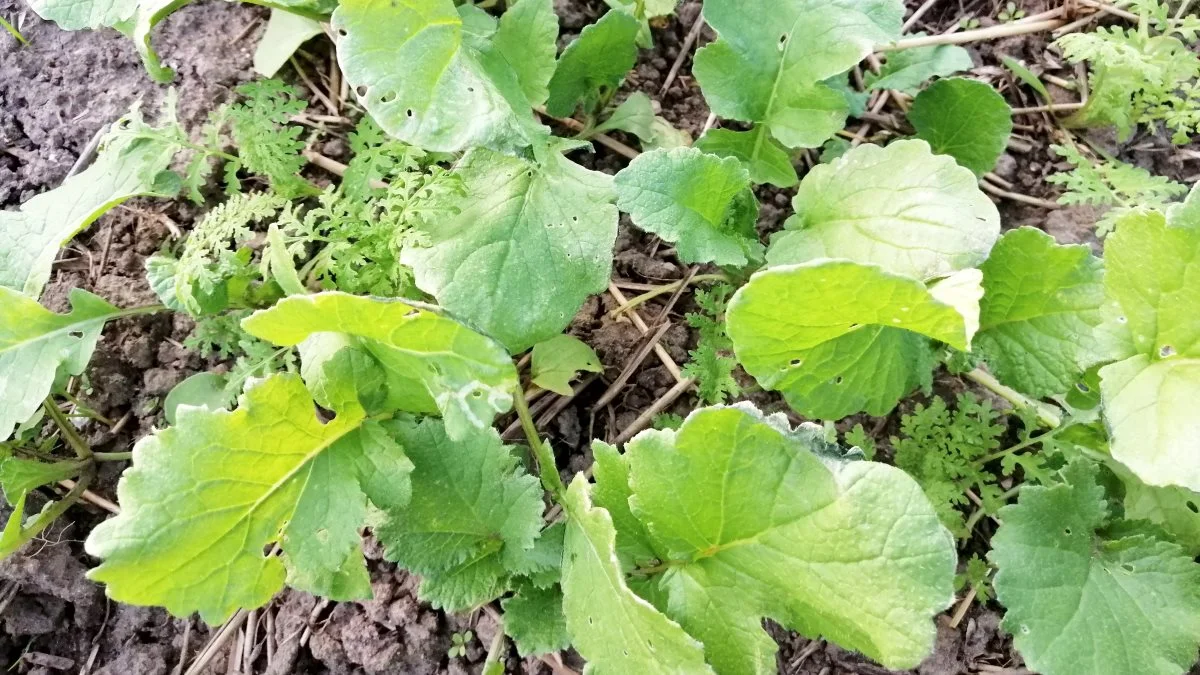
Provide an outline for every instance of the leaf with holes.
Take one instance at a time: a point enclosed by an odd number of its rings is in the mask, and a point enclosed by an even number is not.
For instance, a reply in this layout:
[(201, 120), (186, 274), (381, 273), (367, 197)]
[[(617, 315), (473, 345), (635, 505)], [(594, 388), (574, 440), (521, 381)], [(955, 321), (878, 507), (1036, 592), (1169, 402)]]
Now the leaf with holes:
[[(368, 499), (378, 507), (393, 508), (407, 501), (409, 462), (400, 446), (358, 407), (339, 410), (331, 422), (318, 418), (311, 397), (298, 376), (276, 375), (248, 389), (233, 412), (184, 407), (178, 414), (178, 424), (142, 439), (134, 447), (133, 467), (125, 473), (117, 489), (122, 512), (96, 528), (86, 542), (87, 553), (104, 560), (88, 577), (106, 584), (109, 596), (124, 603), (161, 605), (179, 617), (196, 611), (210, 624), (219, 624), (238, 609), (265, 605), (287, 582), (301, 589), (339, 599), (370, 597), (370, 584), (360, 550), (359, 530), (366, 516)], [(271, 543), (278, 543), (284, 557), (264, 553)]]
[(766, 615), (812, 638), (819, 635), (846, 648), (858, 650), (894, 669), (914, 668), (931, 650), (936, 632), (932, 618), (950, 604), (956, 557), (953, 541), (915, 481), (889, 465), (843, 459), (838, 448), (825, 442), (821, 428), (811, 424), (792, 430), (782, 415), (765, 418), (748, 403), (730, 407), (705, 408), (691, 414), (678, 431), (643, 431), (628, 444), (633, 512), (669, 557), (661, 567), (659, 584), (669, 595), (667, 614), (703, 643), (705, 656), (717, 672), (774, 673), (776, 646), (761, 625)]
[(977, 326), (980, 276), (978, 270), (965, 271), (929, 288), (916, 280), (892, 274), (878, 267), (834, 260), (819, 260), (803, 264), (774, 267), (756, 274), (732, 297), (727, 314), (727, 328), (739, 363), (766, 389), (780, 391), (795, 410), (808, 417), (834, 420), (862, 410), (874, 415), (886, 415), (904, 395), (929, 385), (934, 362), (932, 338), (966, 351)]
[(1064, 482), (1050, 486), (1024, 485), (1018, 503), (1000, 509), (1001, 526), (993, 537), (991, 558), (999, 568), (993, 584), (999, 600), (1008, 608), (1003, 622), (1029, 668), (1047, 675), (1178, 675), (1195, 663), (1200, 629), (1200, 567), (1177, 545), (1142, 534), (1110, 539), (1103, 530), (1111, 518), (1093, 466), (1081, 461), (1069, 465), (1063, 472)]
[(843, 126), (850, 109), (843, 95), (823, 82), (850, 69), (880, 45), (898, 37), (905, 8), (896, 0), (707, 0), (703, 17), (721, 38), (700, 50), (695, 57), (694, 73), (713, 112), (723, 118), (764, 125), (776, 139), (789, 147), (818, 147)]
[(676, 245), (680, 258), (686, 262), (738, 266), (761, 260), (763, 247), (758, 240), (755, 227), (758, 214), (758, 203), (750, 189), (749, 173), (736, 159), (716, 157), (691, 147), (642, 153), (614, 178), (618, 209), (628, 213), (638, 226)]
[(519, 62), (520, 73), (511, 65), (511, 28), (500, 34), (485, 35), (470, 31), (452, 0), (343, 0), (331, 19), (338, 36), (337, 45), (338, 59), (347, 80), (372, 118), (390, 135), (427, 150), (458, 151), (477, 145), (513, 151), (529, 145), (545, 131), (533, 118), (526, 92), (535, 89), (542, 65)]
[(438, 195), (424, 205), (433, 214), (417, 225), (425, 236), (424, 245), (406, 247), (401, 261), (413, 267), (418, 287), (434, 296), (443, 307), (498, 339), (514, 354), (562, 332), (588, 296), (605, 290), (610, 276), (618, 216), (613, 200), (610, 176), (582, 168), (551, 149), (538, 163), (476, 147), (467, 153), (455, 169), (466, 194)]
[(766, 256), (771, 265), (799, 263), (820, 258), (837, 258), (882, 266), (886, 271), (920, 280), (930, 280), (983, 263), (1000, 232), (1000, 215), (991, 200), (979, 189), (975, 176), (948, 157), (935, 155), (924, 141), (896, 141), (884, 148), (866, 144), (853, 149), (832, 162), (815, 167), (804, 179), (792, 203), (797, 213), (785, 222), (785, 231), (773, 237)]
[[(337, 356), (345, 348), (356, 351), (360, 356), (347, 356), (340, 372), (320, 373), (320, 378), (338, 377), (361, 384), (363, 376), (355, 374), (364, 355), (374, 362), (374, 368), (384, 373), (385, 400), (377, 405), (387, 412), (398, 410), (419, 413), (441, 413), (450, 434), (458, 439), (474, 430), (489, 427), (494, 417), (512, 407), (512, 390), (517, 385), (516, 372), (506, 351), (497, 343), (428, 307), (412, 305), (404, 301), (354, 296), (339, 292), (327, 292), (319, 294), (287, 297), (269, 309), (257, 311), (242, 322), (248, 333), (281, 346), (297, 346), (316, 334), (335, 333), (348, 337), (344, 347), (320, 350), (328, 357)], [(320, 380), (327, 392), (339, 383)], [(326, 400), (337, 400), (351, 397), (330, 393)], [(315, 366), (305, 372), (317, 373)]]

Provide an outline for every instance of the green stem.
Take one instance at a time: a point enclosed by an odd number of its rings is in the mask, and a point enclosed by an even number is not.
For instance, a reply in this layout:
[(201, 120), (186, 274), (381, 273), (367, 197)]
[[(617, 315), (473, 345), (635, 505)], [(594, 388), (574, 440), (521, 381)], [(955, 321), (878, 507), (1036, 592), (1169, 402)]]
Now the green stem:
[(70, 445), (80, 459), (90, 464), (94, 457), (92, 450), (83, 438), (79, 435), (78, 431), (63, 412), (59, 409), (52, 397), (48, 397), (43, 406), (47, 413), (60, 429), (66, 442)]
[(2, 17), (0, 17), (0, 27), (2, 27), (24, 46), (30, 46), (28, 40), (9, 22)]
[(125, 452), (94, 452), (92, 456), (95, 462), (110, 462), (127, 461), (132, 459), (133, 454), (130, 450)]
[(562, 502), (566, 491), (560, 476), (549, 444), (542, 441), (532, 417), (522, 388), (519, 383), (514, 389), (514, 403), (521, 425), (537, 461), (541, 480), (546, 490), (550, 492), (556, 502)]
[(16, 550), (38, 535), (80, 499), (89, 486), (95, 475), (95, 467), (89, 462), (83, 468), (81, 475), (73, 488), (62, 499), (52, 503), (45, 508), (26, 526), (22, 526), (18, 535), (18, 540), (11, 550)]
[(975, 462), (978, 466), (982, 466), (996, 460), (1023, 450), (1032, 446), (1050, 439), (1062, 431), (1070, 427), (1070, 425), (1064, 425), (1053, 428), (1044, 434), (1029, 438), (1006, 449), (995, 452), (980, 459)]
[[(611, 311), (609, 315), (614, 318), (655, 298), (676, 291), (687, 279), (672, 282), (641, 294), (630, 299), (625, 303)], [(700, 274), (691, 278), (690, 284), (694, 285), (706, 282), (729, 281), (728, 275), (722, 274)]]
[(1036, 411), (1038, 419), (1043, 425), (1051, 429), (1056, 429), (1062, 425), (1062, 413), (1052, 406), (1030, 399), (1001, 383), (993, 376), (980, 368), (977, 368), (965, 374), (967, 378), (984, 387), (1019, 408), (1028, 408)]
[[(965, 539), (969, 539), (974, 529), (978, 522), (986, 513), (982, 507), (978, 507), (970, 516), (965, 523)], [(1020, 483), (1000, 495), (999, 500), (1003, 502), (1009, 500), (1018, 493), (1021, 488)]]
[(501, 619), (497, 624), (496, 631), (488, 650), (482, 670), (483, 675), (488, 675), (493, 672), (503, 673), (502, 659), (504, 657), (506, 638), (503, 628), (503, 623)]

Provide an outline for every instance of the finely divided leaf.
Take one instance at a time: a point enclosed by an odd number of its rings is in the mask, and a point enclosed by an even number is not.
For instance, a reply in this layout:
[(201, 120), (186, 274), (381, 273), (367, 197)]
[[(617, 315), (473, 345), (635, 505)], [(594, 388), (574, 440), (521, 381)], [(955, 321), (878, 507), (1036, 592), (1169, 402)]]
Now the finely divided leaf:
[(587, 481), (578, 474), (567, 492), (564, 507), (568, 516), (563, 564), (562, 590), (564, 594), (563, 611), (574, 648), (588, 661), (588, 672), (597, 675), (624, 675), (628, 673), (655, 675), (712, 674), (713, 670), (705, 664), (703, 647), (675, 623), (629, 589), (615, 551), (615, 533), (612, 520), (604, 509), (592, 505)]
[[(107, 585), (108, 596), (126, 603), (163, 606), (179, 617), (196, 611), (210, 624), (220, 623), (238, 609), (262, 606), (283, 586), (286, 567), (291, 584), (340, 599), (369, 596), (370, 587), (360, 555), (358, 530), (363, 524), (368, 499), (381, 507), (403, 502), (410, 463), (401, 449), (358, 409), (341, 410), (331, 422), (318, 418), (311, 397), (298, 376), (279, 374), (248, 389), (234, 412), (181, 408), (177, 425), (142, 439), (134, 447), (133, 468), (126, 472), (118, 487), (122, 513), (97, 527), (87, 539), (87, 552), (105, 561), (88, 576)], [(279, 543), (286, 559), (265, 553), (272, 541)]]
[(799, 181), (789, 154), (775, 140), (770, 137), (765, 126), (757, 125), (750, 131), (737, 131), (722, 129), (711, 129), (695, 142), (694, 147), (708, 153), (723, 157), (734, 157), (741, 161), (749, 171), (751, 180), (756, 184), (769, 183), (781, 188), (791, 187)]
[(458, 151), (474, 145), (514, 150), (528, 145), (545, 131), (533, 118), (526, 92), (533, 90), (532, 70), (521, 64), (524, 81), (507, 59), (512, 56), (504, 37), (478, 35), (467, 30), (453, 0), (343, 0), (334, 13), (332, 23), (339, 36), (337, 43), (338, 59), (345, 76), (371, 117), (390, 135), (427, 150)]
[[(339, 333), (351, 338), (346, 345), (372, 357), (386, 374), (386, 409), (422, 413), (440, 412), (452, 436), (458, 438), (476, 429), (489, 427), (494, 417), (512, 407), (512, 390), (517, 384), (516, 372), (508, 355), (498, 343), (427, 307), (419, 307), (396, 300), (354, 296), (339, 292), (285, 297), (270, 309), (260, 310), (243, 321), (243, 326), (252, 335), (282, 346), (296, 346), (315, 334)], [(361, 385), (360, 369), (348, 360), (339, 371), (322, 373), (324, 387), (332, 401), (346, 396), (332, 394), (327, 387), (338, 386), (330, 377)], [(325, 348), (320, 351), (331, 358), (341, 350)]]
[(574, 392), (570, 383), (580, 371), (596, 373), (603, 372), (604, 368), (594, 350), (579, 339), (569, 335), (560, 335), (539, 343), (532, 348), (531, 377), (533, 384), (564, 396), (571, 396)]
[(476, 431), (459, 441), (452, 440), (438, 420), (426, 419), (420, 422), (400, 421), (386, 425), (413, 461), (412, 498), (405, 507), (389, 510), (386, 521), (375, 530), (389, 558), (423, 577), (422, 598), (450, 611), (460, 611), (488, 602), (507, 589), (510, 574), (523, 568), (541, 529), (543, 506), (541, 488), (537, 479), (520, 469), (516, 458), (493, 429)]
[(956, 556), (953, 542), (918, 485), (902, 471), (883, 464), (840, 459), (822, 439), (821, 428), (809, 425), (792, 432), (782, 415), (765, 418), (750, 405), (709, 408), (694, 412), (678, 431), (644, 431), (627, 446), (633, 488), (632, 509), (671, 558), (661, 584), (669, 591), (669, 615), (703, 643), (709, 663), (722, 673), (775, 673), (775, 645), (760, 625), (767, 616), (812, 638), (820, 636), (895, 668), (913, 668), (930, 652), (936, 632), (931, 618), (950, 604)]
[(105, 322), (124, 314), (121, 310), (98, 297), (80, 289), (73, 290), (69, 297), (72, 311), (62, 316), (44, 308), (33, 299), (16, 291), (0, 286), (0, 440), (6, 440), (16, 427), (31, 417), (50, 393), (57, 374), (61, 371), (71, 375), (81, 374), (87, 365)]
[(638, 226), (676, 245), (680, 256), (685, 262), (740, 266), (762, 259), (762, 250), (755, 228), (758, 213), (757, 202), (750, 190), (749, 174), (738, 160), (708, 154), (694, 148), (680, 148), (642, 153), (614, 178), (618, 209), (628, 213)]
[(1103, 283), (1103, 264), (1083, 245), (1057, 245), (1052, 237), (1034, 228), (1023, 227), (1007, 232), (998, 242), (982, 267), (984, 294), (981, 307), (981, 327), (976, 339), (976, 348), (998, 379), (1024, 393), (1039, 397), (1066, 393), (1080, 380), (1085, 370), (1108, 359), (1114, 351), (1104, 338), (1106, 333), (1100, 329), (1103, 319), (1101, 308), (1105, 301)]
[(562, 331), (588, 296), (607, 288), (618, 221), (609, 176), (587, 170), (551, 150), (539, 164), (476, 147), (467, 153), (456, 168), (466, 193), (438, 196), (424, 206), (435, 214), (420, 224), (428, 245), (406, 247), (402, 261), (413, 267), (418, 287), (434, 296), (442, 306), (494, 336), (515, 354)]
[(764, 124), (775, 138), (790, 147), (818, 147), (844, 125), (849, 109), (843, 96), (822, 81), (847, 71), (874, 50), (875, 45), (888, 42), (899, 36), (904, 5), (894, 0), (709, 0), (704, 5), (704, 17), (721, 38), (696, 53), (694, 72), (714, 113), (724, 118)]
[(973, 63), (970, 54), (966, 49), (956, 45), (936, 45), (901, 50), (888, 53), (886, 61), (878, 74), (868, 73), (865, 78), (866, 89), (889, 89), (915, 95), (924, 82), (935, 77), (945, 77), (957, 72), (972, 69)]
[(934, 155), (925, 141), (911, 140), (893, 142), (885, 148), (862, 144), (829, 164), (818, 165), (805, 177), (793, 201), (796, 214), (785, 223), (786, 230), (773, 238), (766, 257), (771, 265), (798, 263), (820, 258), (840, 258), (883, 267), (886, 271), (925, 281), (982, 263), (1001, 231), (998, 210), (988, 197), (978, 188), (976, 176), (947, 157)]
[(952, 156), (962, 165), (980, 176), (992, 170), (1005, 148), (1012, 130), (1012, 111), (1005, 99), (988, 84), (964, 78), (950, 78), (936, 82), (916, 96), (908, 116), (917, 133), (917, 137), (927, 141), (935, 152)]
[(608, 12), (595, 23), (584, 28), (579, 37), (564, 50), (549, 85), (549, 97), (546, 103), (547, 112), (554, 116), (565, 117), (573, 114), (578, 103), (591, 101), (603, 89), (614, 91), (637, 61), (636, 41), (640, 28), (640, 22), (625, 11), (613, 10)]
[(553, 0), (520, 0), (510, 6), (500, 19), (494, 39), (495, 47), (511, 67), (530, 105), (539, 106), (545, 102), (549, 94), (548, 86), (556, 67), (557, 40), (559, 29), (558, 18), (554, 11)]
[(1064, 470), (1066, 482), (1049, 487), (1025, 485), (1018, 503), (1000, 510), (1001, 526), (993, 538), (992, 560), (1000, 567), (993, 584), (999, 600), (1008, 610), (1003, 622), (1029, 668), (1046, 675), (1178, 675), (1195, 663), (1200, 632), (1200, 567), (1179, 546), (1141, 534), (1112, 540), (1097, 532), (1108, 520), (1103, 490), (1096, 484), (1095, 469), (1081, 461)]
[[(918, 281), (889, 273), (877, 267), (842, 261), (819, 260), (799, 265), (781, 266), (757, 273), (731, 300), (726, 323), (739, 362), (765, 388), (782, 392), (790, 405), (800, 413), (813, 418), (837, 419), (862, 410), (879, 416), (888, 413), (903, 396), (929, 383), (933, 362), (931, 338), (965, 351), (972, 337), (968, 318), (944, 297), (940, 299)], [(978, 276), (955, 289), (960, 292), (974, 284), (974, 293), (959, 293), (964, 304), (978, 303)]]
[[(176, 149), (173, 145), (155, 139), (134, 137), (123, 133), (109, 136), (96, 160), (89, 168), (65, 180), (58, 188), (34, 197), (15, 211), (0, 212), (0, 250), (5, 254), (0, 260), (0, 285), (37, 297), (50, 277), (52, 264), (61, 247), (110, 209), (134, 196), (169, 196), (177, 185), (162, 180), (162, 173), (167, 169)], [(118, 124), (131, 129), (145, 125), (135, 113)]]

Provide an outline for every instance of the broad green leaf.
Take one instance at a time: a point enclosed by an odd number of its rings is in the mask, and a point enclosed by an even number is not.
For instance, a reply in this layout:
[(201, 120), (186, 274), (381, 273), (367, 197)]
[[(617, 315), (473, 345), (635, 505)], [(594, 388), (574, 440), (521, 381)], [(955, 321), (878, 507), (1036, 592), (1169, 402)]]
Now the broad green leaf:
[(1200, 228), (1200, 187), (1194, 184), (1183, 202), (1170, 205), (1167, 210), (1168, 226), (1182, 228)]
[(590, 104), (601, 90), (613, 91), (617, 88), (638, 59), (636, 41), (640, 28), (639, 21), (624, 11), (610, 10), (595, 23), (584, 28), (579, 37), (564, 50), (549, 85), (549, 96), (545, 106), (549, 114), (560, 117), (571, 116), (581, 101)]
[(0, 260), (0, 285), (37, 297), (50, 277), (52, 265), (60, 248), (110, 209), (134, 196), (170, 196), (178, 186), (163, 178), (176, 149), (172, 144), (148, 138), (138, 138), (115, 131), (120, 127), (131, 131), (146, 127), (136, 112), (119, 121), (105, 141), (96, 160), (89, 168), (65, 180), (58, 188), (33, 197), (18, 210), (0, 212), (0, 249), (5, 253)]
[(742, 161), (749, 171), (751, 179), (755, 184), (769, 183), (781, 188), (793, 187), (799, 180), (789, 154), (768, 133), (765, 126), (757, 125), (750, 131), (736, 131), (721, 129), (708, 130), (693, 146), (707, 153), (725, 157), (733, 157)]
[[(918, 387), (927, 385), (934, 362), (930, 338), (967, 350), (972, 336), (967, 316), (919, 282), (875, 267), (843, 261), (819, 260), (808, 263), (771, 268), (756, 274), (732, 297), (727, 314), (727, 328), (740, 364), (766, 389), (780, 391), (791, 406), (806, 417), (834, 420), (859, 411), (880, 416), (890, 411), (900, 399)], [(976, 284), (975, 303), (980, 295)]]
[(594, 133), (602, 133), (613, 130), (619, 130), (627, 132), (636, 136), (644, 143), (652, 140), (654, 132), (655, 116), (652, 102), (648, 95), (640, 91), (633, 93), (614, 110), (607, 119), (595, 128)]
[(520, 469), (516, 458), (493, 429), (479, 430), (458, 441), (453, 441), (439, 421), (428, 418), (420, 422), (393, 422), (387, 427), (403, 447), (413, 464), (411, 500), (402, 508), (388, 510), (386, 521), (374, 530), (386, 550), (386, 557), (423, 577), (421, 597), (449, 611), (460, 611), (488, 602), (507, 589), (507, 576), (522, 568), (521, 561), (531, 552), (542, 525), (542, 491), (538, 480)]
[(1000, 59), (1004, 66), (1010, 70), (1015, 76), (1042, 96), (1045, 101), (1050, 102), (1053, 100), (1049, 92), (1039, 78), (1021, 62), (1007, 55), (1001, 55)]
[(1157, 359), (1173, 356), (1200, 357), (1200, 323), (1195, 320), (1200, 314), (1200, 228), (1168, 225), (1163, 215), (1153, 210), (1129, 213), (1119, 221), (1115, 232), (1105, 240), (1105, 284), (1108, 297), (1120, 306), (1121, 320), (1131, 332), (1136, 350)]
[(837, 458), (838, 449), (823, 442), (823, 430), (811, 424), (792, 431), (782, 415), (765, 418), (749, 404), (704, 409), (694, 412), (678, 431), (646, 431), (627, 445), (633, 489), (632, 508), (671, 558), (661, 584), (669, 591), (669, 615), (704, 644), (707, 660), (721, 673), (775, 673), (775, 645), (760, 624), (767, 616), (810, 637), (821, 637), (898, 669), (915, 667), (931, 650), (936, 632), (931, 618), (950, 605), (956, 557), (953, 541), (915, 481), (891, 465)]
[(674, 127), (671, 123), (661, 116), (655, 116), (650, 125), (650, 136), (642, 142), (643, 151), (649, 151), (657, 149), (669, 149), (688, 146), (692, 146), (692, 138), (689, 132)]
[(631, 570), (640, 565), (651, 565), (666, 557), (664, 552), (656, 548), (656, 543), (650, 537), (643, 523), (633, 515), (629, 502), (632, 492), (629, 482), (629, 467), (627, 457), (619, 453), (615, 446), (596, 440), (592, 445), (594, 458), (593, 471), (595, 482), (592, 492), (595, 505), (608, 512), (616, 530), (616, 553), (624, 569)]
[(500, 19), (498, 28), (494, 38), (495, 47), (511, 67), (530, 105), (539, 106), (545, 102), (549, 94), (548, 85), (556, 68), (557, 40), (559, 29), (558, 18), (554, 11), (553, 0), (520, 0), (510, 6)]
[(1148, 487), (1134, 476), (1121, 473), (1125, 488), (1124, 508), (1126, 518), (1132, 520), (1146, 520), (1162, 526), (1189, 555), (1200, 555), (1200, 493), (1178, 487)]
[(693, 147), (642, 153), (614, 178), (618, 209), (628, 213), (637, 226), (676, 245), (681, 259), (690, 263), (714, 263), (719, 265), (742, 266), (762, 259), (762, 247), (755, 228), (759, 206), (750, 188), (749, 174), (737, 159), (707, 154)]
[[(458, 438), (474, 429), (489, 427), (494, 416), (511, 409), (512, 391), (517, 383), (516, 372), (505, 350), (492, 340), (431, 309), (396, 300), (354, 296), (339, 292), (285, 297), (270, 309), (260, 310), (243, 321), (244, 328), (252, 335), (282, 346), (295, 346), (317, 333), (341, 333), (358, 339), (351, 342), (375, 359), (386, 373), (389, 409), (421, 413), (440, 412), (452, 436)], [(351, 377), (354, 371), (348, 368), (345, 377)]]
[(527, 585), (520, 587), (515, 595), (502, 601), (505, 632), (512, 637), (521, 656), (526, 657), (560, 651), (570, 646), (570, 640), (563, 612), (563, 594), (557, 586), (541, 589)]
[(41, 486), (78, 475), (84, 465), (78, 461), (69, 461), (47, 462), (9, 457), (0, 460), (0, 485), (9, 504), (14, 505), (28, 492)]
[(533, 384), (564, 396), (571, 396), (574, 392), (569, 382), (581, 371), (596, 373), (603, 372), (604, 368), (594, 350), (579, 339), (569, 335), (559, 335), (533, 346), (531, 365), (531, 377)]
[(612, 520), (604, 509), (592, 506), (588, 482), (578, 474), (567, 491), (564, 508), (568, 515), (562, 576), (563, 607), (567, 628), (575, 648), (588, 662), (588, 672), (593, 675), (624, 675), (628, 673), (655, 675), (712, 674), (713, 670), (705, 664), (703, 647), (675, 623), (629, 589), (615, 551), (615, 533)]
[(18, 425), (32, 416), (50, 393), (57, 374), (79, 375), (85, 370), (105, 322), (128, 314), (98, 297), (80, 289), (72, 290), (69, 297), (71, 311), (66, 314), (57, 314), (44, 308), (33, 299), (9, 288), (0, 287), (0, 440), (7, 439)]
[(272, 9), (266, 28), (256, 48), (253, 58), (253, 67), (256, 73), (268, 78), (273, 77), (306, 41), (323, 33), (320, 22), (281, 9)]
[(999, 511), (1002, 524), (992, 540), (992, 560), (1000, 567), (993, 583), (999, 600), (1007, 609), (1003, 624), (1030, 669), (1046, 675), (1177, 675), (1190, 668), (1197, 658), (1197, 641), (1200, 634), (1200, 568), (1179, 546), (1141, 534), (1111, 541), (1098, 532), (1108, 517), (1103, 490), (1096, 484), (1094, 468), (1077, 462), (1064, 471), (1066, 482), (1049, 487), (1024, 485), (1018, 502)]
[(27, 495), (23, 494), (16, 501), (3, 529), (0, 533), (0, 561), (16, 552), (27, 541), (22, 535), (22, 526), (24, 518), (24, 508)]
[[(411, 464), (400, 447), (358, 409), (340, 410), (331, 422), (318, 418), (309, 393), (297, 375), (276, 375), (248, 389), (233, 412), (181, 408), (177, 425), (141, 439), (134, 447), (133, 467), (125, 473), (117, 489), (122, 512), (94, 529), (86, 543), (87, 552), (104, 560), (88, 577), (107, 585), (108, 596), (125, 603), (163, 606), (178, 617), (197, 612), (210, 624), (218, 624), (237, 610), (264, 605), (283, 586), (286, 568), (292, 586), (341, 599), (369, 596), (370, 588), (358, 548), (368, 500), (387, 508), (404, 502)], [(347, 559), (353, 556), (357, 576), (347, 586)], [(266, 547), (276, 541), (285, 558), (266, 554)]]
[(917, 131), (916, 136), (928, 142), (935, 152), (951, 156), (960, 164), (980, 176), (992, 170), (1001, 154), (1005, 151), (1012, 128), (1012, 111), (1005, 99), (988, 84), (964, 78), (948, 78), (936, 82), (916, 96), (907, 117)]
[(766, 257), (771, 265), (799, 263), (819, 258), (837, 258), (878, 265), (887, 271), (923, 281), (982, 264), (1000, 232), (1000, 217), (993, 202), (979, 189), (975, 176), (948, 157), (934, 155), (925, 141), (896, 141), (884, 148), (863, 144), (830, 163), (817, 166), (805, 177), (793, 201), (796, 214), (785, 223), (786, 230), (773, 238)]
[(956, 45), (936, 45), (889, 52), (886, 61), (878, 74), (868, 73), (865, 79), (866, 88), (871, 90), (886, 89), (895, 90), (914, 95), (924, 82), (936, 77), (945, 77), (960, 71), (970, 70), (974, 65), (969, 52), (965, 49)]
[(493, 336), (515, 353), (562, 332), (587, 297), (605, 289), (609, 279), (618, 218), (609, 176), (582, 168), (554, 151), (537, 164), (477, 147), (468, 152), (455, 169), (466, 194), (438, 195), (426, 207), (441, 212), (420, 225), (428, 245), (406, 247), (401, 261), (413, 267), (418, 287), (437, 298), (442, 306)]
[(1101, 326), (1103, 319), (1101, 308), (1105, 301), (1103, 285), (1103, 263), (1084, 245), (1059, 246), (1051, 236), (1031, 227), (1021, 227), (1002, 236), (982, 267), (985, 293), (981, 305), (981, 327), (976, 339), (976, 348), (998, 379), (1024, 393), (1039, 397), (1067, 393), (1080, 380), (1085, 370), (1108, 359), (1115, 351), (1106, 341)]
[(1196, 491), (1200, 490), (1200, 418), (1195, 413), (1200, 394), (1200, 359), (1180, 357), (1158, 360), (1143, 354), (1104, 367), (1100, 371), (1104, 417), (1111, 436), (1112, 456), (1129, 468), (1145, 483), (1152, 486), (1180, 486)]
[(844, 125), (849, 109), (843, 95), (822, 82), (847, 71), (873, 51), (876, 45), (898, 38), (904, 9), (897, 0), (706, 0), (703, 16), (721, 38), (698, 51), (693, 70), (714, 113), (724, 118), (765, 125), (774, 137), (788, 147), (818, 147)]
[(347, 81), (354, 87), (359, 101), (381, 128), (393, 137), (428, 150), (455, 151), (478, 145), (509, 150), (527, 146), (545, 130), (534, 121), (524, 85), (495, 40), (467, 32), (452, 0), (343, 0), (333, 14), (332, 23), (339, 36), (337, 43), (338, 59)]
[(162, 407), (164, 416), (169, 424), (175, 424), (178, 409), (182, 406), (204, 407), (212, 410), (227, 409), (233, 403), (232, 396), (227, 390), (227, 375), (210, 372), (200, 372), (188, 377), (172, 388), (163, 401)]

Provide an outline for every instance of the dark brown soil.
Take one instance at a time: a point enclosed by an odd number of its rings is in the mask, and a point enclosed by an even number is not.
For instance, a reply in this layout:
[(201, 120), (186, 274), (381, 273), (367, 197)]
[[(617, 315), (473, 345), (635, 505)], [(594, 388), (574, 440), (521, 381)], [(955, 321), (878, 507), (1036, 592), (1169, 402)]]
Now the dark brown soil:
[[(83, 575), (93, 562), (82, 551), (82, 539), (107, 513), (93, 506), (79, 506), (24, 551), (0, 564), (0, 669), (28, 673), (76, 672), (97, 675), (166, 675), (197, 654), (213, 633), (198, 621), (172, 618), (160, 610), (113, 604)], [(0, 33), (0, 207), (10, 208), (60, 183), (90, 139), (138, 100), (153, 114), (166, 91), (147, 77), (130, 43), (114, 31), (68, 33), (39, 20), (20, 0), (0, 0), (0, 16), (15, 18), (32, 45), (23, 49)], [(360, 603), (329, 603), (288, 590), (249, 620), (257, 674), (404, 674), (477, 673), (496, 626), (487, 614), (447, 616), (418, 601), (415, 579), (384, 560), (368, 536), (366, 545), (376, 598)], [(120, 452), (161, 424), (161, 398), (180, 380), (211, 365), (180, 345), (193, 327), (187, 318), (161, 316), (124, 320), (108, 328), (89, 369), (85, 401), (117, 425), (88, 424), (82, 429), (95, 448)], [(645, 340), (634, 325), (605, 316), (619, 304), (609, 293), (587, 301), (569, 330), (595, 346), (608, 371), (544, 424), (566, 473), (582, 472), (590, 463), (590, 438), (612, 439), (676, 383), (672, 375), (652, 353), (610, 404), (596, 411), (592, 406)], [(44, 299), (48, 307), (63, 310), (68, 290), (83, 287), (125, 307), (153, 301), (142, 270), (145, 258), (167, 243), (175, 226), (186, 232), (201, 211), (187, 204), (136, 200), (104, 217), (65, 251)], [(205, 0), (179, 10), (155, 32), (155, 45), (176, 69), (182, 122), (192, 130), (241, 83), (254, 77), (249, 64), (266, 12), (251, 6)], [(652, 96), (668, 121), (698, 138), (710, 113), (690, 72), (691, 55), (664, 94), (659, 92), (700, 10), (699, 0), (684, 0), (676, 16), (655, 24), (655, 47), (643, 53), (621, 96), (638, 89)], [(986, 671), (1023, 673), (994, 609), (974, 606), (955, 629), (943, 615), (935, 654), (913, 673), (939, 675)], [(836, 647), (767, 625), (780, 644), (779, 672), (809, 675), (892, 673)], [(616, 248), (614, 279), (637, 284), (679, 279), (689, 271), (661, 242), (623, 222)], [(1002, 201), (1005, 228), (1028, 224), (1042, 227), (1063, 242), (1097, 243), (1092, 232), (1095, 212), (1078, 209), (1050, 210)], [(1043, 178), (1056, 168), (1039, 120), (1024, 120), (1038, 128), (1025, 135), (1037, 141), (1028, 152), (1004, 157), (995, 172), (1031, 197), (1053, 198)], [(979, 47), (975, 61), (998, 86), (1007, 82), (995, 67), (997, 54), (1006, 53), (1036, 64), (1045, 57), (1045, 36), (1031, 36)], [(693, 302), (685, 294), (667, 315), (673, 324), (660, 342), (675, 363), (684, 364), (696, 338), (682, 318)], [(919, 24), (926, 32), (943, 32), (963, 14), (994, 15), (993, 0), (943, 2)], [(606, 10), (602, 0), (556, 0), (565, 42)], [(1195, 173), (1159, 145), (1121, 155), (1176, 179)], [(762, 189), (761, 233), (777, 230), (790, 212), (791, 190)], [(789, 412), (778, 396), (758, 390), (745, 378), (746, 396), (765, 410)], [(464, 658), (448, 658), (452, 634), (470, 629), (477, 635)], [(627, 160), (603, 150), (580, 161), (611, 173)], [(882, 438), (896, 431), (898, 413), (883, 419), (853, 418)], [(94, 491), (111, 500), (120, 466), (108, 465)], [(506, 672), (551, 672), (543, 663), (519, 660), (512, 652)], [(318, 146), (329, 156), (345, 160), (344, 139), (331, 137)], [(215, 658), (209, 672), (235, 673), (227, 649)], [(961, 380), (943, 373), (936, 382), (939, 393), (963, 389)], [(667, 410), (685, 415), (697, 402), (688, 394)], [(664, 297), (640, 308), (648, 320), (664, 309)], [(534, 403), (535, 416), (553, 405), (555, 396)], [(1028, 94), (1012, 89), (1009, 99), (1031, 105)], [(1046, 9), (1044, 1), (1023, 2), (1030, 14)], [(705, 28), (700, 44), (714, 36)]]

